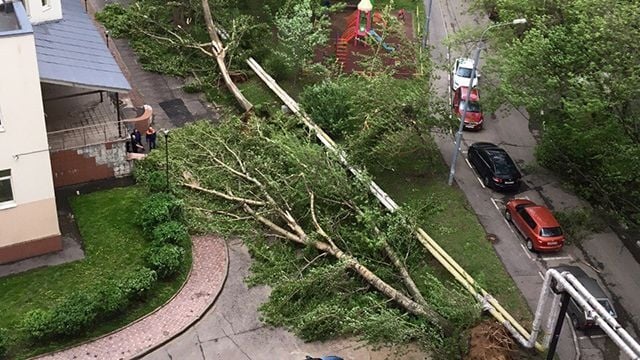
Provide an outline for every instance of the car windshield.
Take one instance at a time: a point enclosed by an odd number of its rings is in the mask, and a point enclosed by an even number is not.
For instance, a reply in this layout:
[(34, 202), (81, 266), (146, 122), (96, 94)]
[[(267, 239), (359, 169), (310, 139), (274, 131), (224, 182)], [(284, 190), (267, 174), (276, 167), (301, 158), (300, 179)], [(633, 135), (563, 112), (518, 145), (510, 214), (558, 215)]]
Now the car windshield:
[(459, 67), (455, 75), (466, 78), (470, 78), (471, 76), (472, 69), (469, 68)]
[(561, 228), (559, 227), (552, 227), (548, 228), (542, 228), (540, 232), (540, 236), (545, 237), (552, 237), (561, 236), (563, 233)]
[[(471, 101), (473, 102), (469, 102), (469, 103), (467, 111), (470, 112), (481, 112), (481, 108), (479, 103), (475, 102)], [(466, 101), (461, 101), (459, 107), (461, 114), (464, 110), (464, 108)]]
[(505, 152), (501, 151), (489, 151), (489, 155), (490, 155), (495, 165), (496, 175), (515, 175), (519, 173), (515, 165), (509, 156)]
[(616, 314), (611, 305), (611, 304), (608, 299), (598, 299), (598, 303), (603, 306), (608, 313), (613, 316), (616, 316)]

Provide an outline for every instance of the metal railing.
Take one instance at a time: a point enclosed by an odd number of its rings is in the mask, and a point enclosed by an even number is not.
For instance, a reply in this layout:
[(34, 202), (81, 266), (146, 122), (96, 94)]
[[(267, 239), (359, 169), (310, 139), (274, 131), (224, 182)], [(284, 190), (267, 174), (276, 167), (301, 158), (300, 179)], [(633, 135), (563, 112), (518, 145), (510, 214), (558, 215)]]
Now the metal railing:
[(48, 132), (47, 134), (50, 151), (56, 151), (73, 149), (87, 146), (100, 144), (127, 139), (131, 129), (137, 120), (124, 120), (120, 121), (108, 122)]

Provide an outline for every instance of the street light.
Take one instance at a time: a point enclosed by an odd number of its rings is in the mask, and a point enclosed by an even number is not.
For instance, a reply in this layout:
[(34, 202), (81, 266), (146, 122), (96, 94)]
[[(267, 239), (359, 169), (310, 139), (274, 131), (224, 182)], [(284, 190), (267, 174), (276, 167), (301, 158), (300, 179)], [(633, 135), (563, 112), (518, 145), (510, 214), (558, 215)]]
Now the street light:
[(483, 31), (478, 41), (474, 58), (469, 84), (469, 93), (467, 101), (465, 101), (462, 115), (460, 121), (458, 132), (456, 133), (455, 144), (448, 182), (448, 185), (452, 185), (455, 173), (455, 167), (462, 138), (462, 133), (464, 126), (464, 120), (466, 116), (471, 96), (471, 91), (473, 87), (473, 81), (476, 76), (476, 70), (482, 46), (483, 39), (488, 30), (498, 27), (509, 25), (525, 24), (527, 20), (523, 18), (520, 18), (509, 22), (500, 23), (489, 26)]
[(169, 130), (167, 129), (163, 129), (160, 131), (164, 134), (165, 140), (165, 148), (166, 162), (165, 166), (166, 170), (166, 189), (168, 192), (170, 188), (169, 177), (169, 153), (168, 146)]

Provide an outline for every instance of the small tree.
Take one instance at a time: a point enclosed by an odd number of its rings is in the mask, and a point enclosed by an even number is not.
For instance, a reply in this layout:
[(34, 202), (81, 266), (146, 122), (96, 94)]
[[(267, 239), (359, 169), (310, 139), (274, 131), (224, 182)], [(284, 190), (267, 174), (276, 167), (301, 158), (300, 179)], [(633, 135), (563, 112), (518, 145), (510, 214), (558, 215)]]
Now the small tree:
[(278, 51), (282, 59), (293, 69), (303, 69), (313, 61), (314, 51), (318, 46), (326, 44), (329, 38), (329, 30), (330, 22), (325, 10), (319, 7), (313, 7), (311, 0), (294, 1), (290, 0), (275, 15), (274, 22), (278, 31), (278, 37), (282, 44), (282, 49)]

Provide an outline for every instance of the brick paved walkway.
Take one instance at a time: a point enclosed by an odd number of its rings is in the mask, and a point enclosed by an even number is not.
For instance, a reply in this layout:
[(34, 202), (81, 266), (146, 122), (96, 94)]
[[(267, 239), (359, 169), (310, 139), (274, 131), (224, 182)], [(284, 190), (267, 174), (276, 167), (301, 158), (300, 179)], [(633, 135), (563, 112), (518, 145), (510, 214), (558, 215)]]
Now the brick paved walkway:
[(193, 237), (193, 263), (190, 275), (180, 292), (168, 303), (157, 311), (122, 329), (90, 342), (69, 349), (39, 357), (37, 359), (89, 359), (112, 360), (129, 359), (143, 355), (165, 343), (181, 333), (202, 317), (216, 299), (222, 288), (226, 278), (229, 263), (227, 246), (224, 240), (213, 236)]

